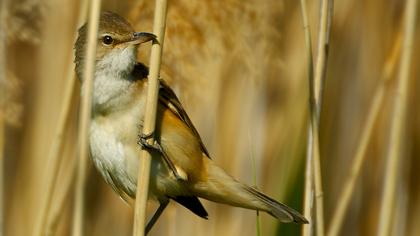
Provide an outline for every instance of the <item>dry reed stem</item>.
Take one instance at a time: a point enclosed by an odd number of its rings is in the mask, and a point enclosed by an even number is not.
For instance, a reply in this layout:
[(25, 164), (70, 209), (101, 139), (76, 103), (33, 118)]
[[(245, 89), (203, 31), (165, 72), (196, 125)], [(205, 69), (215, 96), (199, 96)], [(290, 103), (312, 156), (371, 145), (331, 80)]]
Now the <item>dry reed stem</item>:
[(311, 122), (313, 141), (312, 146), (314, 183), (315, 191), (316, 229), (316, 234), (319, 236), (324, 236), (324, 214), (322, 182), (322, 178), (319, 147), (319, 124), (322, 101), (322, 94), (326, 71), (328, 54), (329, 40), (332, 18), (332, 10), (333, 0), (323, 0), (321, 3), (321, 8), (319, 29), (318, 36), (318, 45), (316, 63), (312, 85), (309, 89), (313, 92), (310, 96), (311, 104)]
[[(148, 134), (153, 133), (155, 129), (159, 82), (159, 73), (161, 64), (161, 60), (166, 24), (167, 4), (167, 0), (156, 0), (154, 20), (153, 32), (157, 37), (157, 42), (154, 41), (151, 49), (150, 66), (150, 73), (148, 79), (147, 99), (146, 101), (144, 125), (142, 130), (143, 134)], [(146, 209), (149, 185), (151, 160), (151, 154), (146, 150), (142, 150), (140, 157), (138, 175), (136, 195), (134, 225), (133, 236), (143, 236), (145, 232)], [(153, 137), (147, 141), (152, 145), (154, 141)]]
[(391, 221), (393, 213), (397, 183), (399, 175), (401, 157), (403, 154), (403, 147), (402, 143), (404, 138), (404, 131), (407, 112), (409, 77), (411, 62), (414, 33), (416, 24), (417, 2), (416, 0), (406, 0), (403, 40), (400, 66), (398, 76), (398, 83), (394, 103), (393, 117), (391, 123), (391, 129), (388, 152), (385, 170), (385, 176), (383, 197), (381, 203), (377, 235), (384, 236), (389, 235), (393, 225)]
[(302, 236), (308, 236), (313, 235), (313, 229), (314, 225), (312, 220), (313, 198), (314, 193), (313, 188), (313, 175), (312, 154), (311, 156), (313, 146), (312, 145), (312, 129), (308, 125), (308, 132), (307, 143), (308, 143), (306, 155), (305, 168), (305, 177), (304, 194), (303, 213), (306, 218), (310, 223), (302, 225)]
[(395, 69), (396, 62), (400, 51), (401, 43), (401, 34), (399, 34), (396, 39), (391, 53), (386, 62), (384, 67), (381, 81), (374, 94), (374, 96), (370, 106), (365, 125), (362, 130), (363, 130), (353, 161), (348, 177), (345, 181), (343, 189), (338, 197), (339, 201), (332, 215), (330, 226), (327, 232), (327, 236), (334, 236), (338, 235), (342, 225), (345, 214), (347, 212), (351, 197), (353, 195), (357, 180), (361, 172), (361, 168), (366, 156), (365, 154), (371, 137), (373, 129), (381, 107), (384, 98), (386, 83), (391, 77)]
[(319, 27), (318, 37), (317, 54), (314, 75), (314, 88), (317, 113), (317, 119), (319, 124), (319, 116), (321, 111), (322, 99), (322, 94), (324, 86), (325, 77), (327, 65), (328, 53), (330, 33), (331, 27), (333, 8), (333, 0), (321, 0), (321, 7)]
[[(307, 161), (305, 180), (304, 214), (310, 218), (311, 202), (313, 196), (312, 187), (313, 182), (315, 190), (316, 214), (316, 229), (317, 235), (324, 236), (324, 222), (323, 201), (322, 178), (320, 162), (319, 137), (319, 116), (321, 109), (321, 100), (326, 69), (326, 64), (328, 53), (328, 45), (332, 15), (332, 0), (323, 0), (321, 3), (320, 26), (318, 36), (318, 48), (315, 73), (313, 73), (312, 51), (311, 44), (311, 39), (307, 17), (306, 6), (306, 2), (301, 1), (301, 9), (303, 22), (305, 29), (305, 40), (308, 53), (308, 70), (310, 106), (310, 128), (308, 132), (308, 138)], [(313, 220), (311, 226), (303, 226), (303, 235), (311, 235), (311, 227), (314, 227)]]
[(317, 235), (324, 235), (323, 212), (323, 194), (322, 187), (321, 170), (320, 161), (319, 138), (319, 134), (318, 125), (316, 124), (317, 120), (316, 115), (316, 111), (312, 110), (311, 113), (311, 125), (310, 123), (312, 134), (312, 156), (313, 174), (314, 178), (315, 198), (316, 221), (316, 225), (315, 230), (316, 228)]
[[(4, 192), (5, 194), (4, 187), (4, 160), (5, 128), (6, 120), (4, 110), (7, 102), (0, 98), (0, 235), (4, 235), (4, 211), (5, 213), (4, 204)], [(6, 25), (5, 21), (7, 13), (8, 2), (7, 0), (3, 0), (0, 6), (1, 7), (0, 12), (0, 86), (5, 85), (7, 80), (6, 75), (7, 77), (6, 70), (6, 52), (7, 48), (6, 43), (7, 45)], [(2, 88), (0, 88), (0, 91), (2, 91)]]
[[(307, 141), (308, 145), (307, 150), (307, 157), (305, 169), (305, 177), (304, 196), (303, 211), (304, 215), (309, 222), (312, 222), (312, 217), (311, 210), (313, 206), (313, 200), (312, 202), (313, 192), (313, 176), (312, 155), (311, 155), (313, 147), (312, 144), (313, 135), (312, 134), (312, 129), (308, 126), (308, 132)], [(308, 82), (313, 76), (313, 59), (312, 48), (311, 41), (312, 43), (310, 28), (309, 24), (308, 19), (306, 0), (300, 0), (301, 11), (302, 21), (304, 29), (305, 37), (305, 42), (307, 54), (307, 64)], [(307, 236), (312, 235), (313, 225), (312, 223), (302, 225), (302, 235)]]
[(90, 125), (91, 109), (93, 84), (93, 80), (95, 69), (96, 46), (97, 42), (98, 27), (100, 15), (101, 0), (92, 0), (90, 5), (87, 42), (85, 69), (83, 75), (82, 95), (81, 99), (80, 116), (78, 132), (78, 156), (79, 154), (76, 182), (73, 223), (73, 229), (72, 236), (83, 236), (84, 207), (84, 200), (86, 180), (86, 174), (88, 153), (89, 141), (88, 137)]

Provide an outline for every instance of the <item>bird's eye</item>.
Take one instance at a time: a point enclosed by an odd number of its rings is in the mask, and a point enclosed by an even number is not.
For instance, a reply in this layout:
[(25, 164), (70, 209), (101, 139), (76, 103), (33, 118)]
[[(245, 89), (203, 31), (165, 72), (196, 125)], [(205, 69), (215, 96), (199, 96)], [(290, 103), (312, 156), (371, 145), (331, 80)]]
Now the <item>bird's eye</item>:
[(112, 44), (114, 40), (111, 36), (107, 35), (105, 36), (104, 36), (102, 40), (103, 44), (107, 45), (111, 45)]

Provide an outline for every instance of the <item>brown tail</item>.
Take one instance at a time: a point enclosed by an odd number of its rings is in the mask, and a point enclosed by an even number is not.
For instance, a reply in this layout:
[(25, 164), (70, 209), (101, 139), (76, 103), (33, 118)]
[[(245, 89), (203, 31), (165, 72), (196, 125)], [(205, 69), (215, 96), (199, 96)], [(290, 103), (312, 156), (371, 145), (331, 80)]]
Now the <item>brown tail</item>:
[(268, 206), (269, 210), (265, 211), (278, 219), (283, 222), (293, 222), (301, 224), (305, 224), (309, 223), (307, 219), (305, 217), (295, 210), (273, 199), (251, 187), (245, 186), (245, 189), (251, 193), (254, 196), (263, 202)]
[(196, 195), (203, 198), (216, 202), (227, 204), (234, 206), (251, 209), (264, 211), (275, 217), (282, 222), (293, 222), (301, 224), (310, 223), (299, 212), (269, 197), (253, 188), (240, 183), (235, 180), (219, 167), (213, 164), (211, 160), (206, 159), (205, 161), (207, 165), (208, 177), (206, 181), (197, 183), (193, 188)]

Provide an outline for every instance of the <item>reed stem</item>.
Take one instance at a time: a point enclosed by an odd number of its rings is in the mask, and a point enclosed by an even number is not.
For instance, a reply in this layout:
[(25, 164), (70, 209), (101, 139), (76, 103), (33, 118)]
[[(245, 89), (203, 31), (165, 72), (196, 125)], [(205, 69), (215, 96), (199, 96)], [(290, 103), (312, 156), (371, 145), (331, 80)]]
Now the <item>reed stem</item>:
[(79, 157), (78, 162), (78, 166), (76, 176), (76, 183), (73, 222), (73, 229), (72, 236), (82, 236), (83, 232), (85, 196), (86, 174), (88, 157), (89, 143), (89, 136), (91, 112), (92, 95), (93, 85), (93, 80), (95, 69), (96, 47), (101, 4), (101, 0), (92, 0), (90, 3), (88, 29), (85, 68), (83, 75), (83, 81), (80, 114), (80, 118), (78, 132), (78, 153)]
[[(309, 222), (312, 222), (313, 194), (313, 167), (312, 163), (313, 141), (312, 129), (308, 126), (307, 147), (307, 158), (305, 164), (305, 179), (304, 194), (303, 213), (306, 218)], [(301, 12), (302, 19), (305, 36), (305, 43), (307, 55), (307, 71), (308, 81), (313, 80), (313, 59), (312, 48), (311, 41), (312, 43), (310, 28), (308, 18), (306, 0), (300, 0)], [(313, 224), (302, 224), (302, 236), (308, 236), (312, 235), (313, 229)]]
[[(148, 79), (147, 99), (146, 101), (144, 125), (142, 130), (143, 134), (148, 134), (153, 133), (155, 129), (157, 105), (159, 88), (159, 76), (164, 38), (166, 24), (167, 0), (156, 0), (153, 31), (157, 38), (157, 42), (153, 42), (150, 60), (150, 73)], [(138, 175), (136, 196), (134, 225), (133, 236), (143, 236), (145, 233), (145, 228), (146, 210), (150, 177), (151, 155), (147, 150), (142, 150), (140, 157)], [(147, 141), (152, 145), (154, 141), (153, 137)]]

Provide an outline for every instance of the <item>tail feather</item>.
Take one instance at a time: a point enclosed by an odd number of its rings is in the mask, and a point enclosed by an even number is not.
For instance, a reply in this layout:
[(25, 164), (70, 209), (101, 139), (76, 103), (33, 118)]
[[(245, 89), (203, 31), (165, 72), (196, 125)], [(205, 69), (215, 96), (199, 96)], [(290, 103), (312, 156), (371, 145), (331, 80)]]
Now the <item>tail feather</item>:
[(308, 224), (309, 222), (305, 217), (295, 210), (291, 208), (286, 205), (279, 202), (273, 199), (251, 187), (245, 186), (245, 189), (250, 193), (259, 199), (266, 204), (269, 209), (267, 212), (278, 219), (283, 222), (293, 222), (301, 224)]
[(240, 183), (227, 174), (224, 170), (217, 166), (210, 160), (205, 160), (207, 165), (208, 175), (206, 181), (197, 183), (194, 187), (194, 191), (197, 196), (213, 201), (239, 207), (264, 211), (275, 217), (282, 222), (293, 222), (301, 224), (310, 223), (299, 212), (269, 197), (253, 188)]

